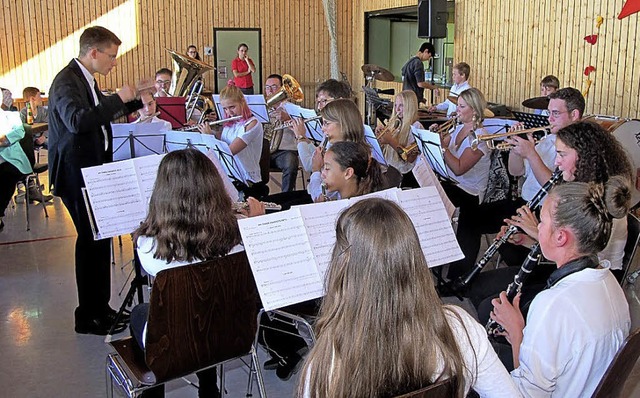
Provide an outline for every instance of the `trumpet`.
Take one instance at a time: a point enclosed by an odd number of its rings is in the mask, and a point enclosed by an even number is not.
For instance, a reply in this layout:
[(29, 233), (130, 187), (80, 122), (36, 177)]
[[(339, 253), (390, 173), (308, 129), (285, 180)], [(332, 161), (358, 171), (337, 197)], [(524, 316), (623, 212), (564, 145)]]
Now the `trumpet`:
[(445, 136), (449, 134), (453, 131), (453, 129), (457, 124), (457, 117), (454, 115), (444, 123), (441, 125), (437, 127), (435, 131), (442, 136)]
[(478, 135), (471, 143), (471, 147), (475, 150), (482, 141), (486, 142), (489, 149), (495, 149), (503, 151), (508, 151), (512, 149), (513, 145), (503, 142), (496, 143), (494, 140), (501, 141), (511, 136), (531, 133), (536, 143), (538, 142), (548, 135), (551, 131), (551, 124), (546, 126), (514, 131), (510, 131), (505, 133), (487, 134)]
[(412, 155), (419, 153), (418, 144), (414, 142), (414, 143), (410, 145), (407, 147), (399, 147), (397, 148), (397, 152), (400, 157), (403, 161), (407, 162), (409, 157)]
[[(279, 126), (274, 128), (273, 131), (278, 131), (286, 129), (292, 127), (295, 119), (291, 119), (289, 120), (284, 122), (279, 125)], [(305, 123), (307, 123), (313, 121), (318, 120), (322, 118), (323, 117), (319, 115), (317, 116), (316, 116), (304, 119), (305, 118), (300, 119)]]
[(400, 130), (402, 126), (402, 120), (396, 117), (389, 120), (386, 126), (384, 126), (376, 137), (378, 140), (388, 133), (391, 133), (392, 136), (397, 134)]
[(144, 123), (154, 118), (155, 117), (160, 115), (160, 112), (156, 112), (156, 113), (141, 117), (132, 123), (138, 124), (139, 123)]
[[(208, 122), (209, 127), (216, 125), (223, 124), (229, 122), (236, 121), (242, 119), (242, 115), (237, 115), (239, 116), (235, 116), (228, 118), (210, 122)], [(188, 132), (197, 131), (198, 129), (198, 125), (192, 125), (194, 126), (190, 126), (184, 127), (178, 130), (179, 131)]]

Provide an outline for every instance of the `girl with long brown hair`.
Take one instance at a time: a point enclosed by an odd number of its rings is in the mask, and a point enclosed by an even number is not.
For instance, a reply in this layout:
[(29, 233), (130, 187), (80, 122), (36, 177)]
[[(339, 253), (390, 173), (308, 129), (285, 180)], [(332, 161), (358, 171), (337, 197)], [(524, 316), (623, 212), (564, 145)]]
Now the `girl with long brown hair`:
[(432, 278), (413, 225), (403, 209), (389, 201), (375, 198), (360, 201), (343, 212), (338, 219), (336, 229), (337, 240), (334, 247), (325, 285), (326, 293), (316, 325), (317, 337), (316, 343), (306, 360), (297, 395), (307, 397), (389, 397), (409, 392), (454, 376), (456, 396), (463, 397), (472, 388), (484, 397), (518, 397), (514, 384), (489, 343), (484, 329), (458, 306), (443, 306), (435, 290)]

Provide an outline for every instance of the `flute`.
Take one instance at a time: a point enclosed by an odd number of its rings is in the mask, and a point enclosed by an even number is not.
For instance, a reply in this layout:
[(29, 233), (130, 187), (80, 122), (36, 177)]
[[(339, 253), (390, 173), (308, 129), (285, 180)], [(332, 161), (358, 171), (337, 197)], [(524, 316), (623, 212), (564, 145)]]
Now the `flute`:
[(156, 113), (142, 117), (141, 117), (133, 123), (144, 123), (154, 118), (155, 117), (160, 115), (160, 112), (156, 112)]
[[(232, 205), (232, 209), (237, 212), (239, 212), (242, 210), (249, 210), (249, 203), (245, 201), (246, 202), (233, 202)], [(279, 204), (271, 202), (261, 202), (265, 207), (265, 211), (279, 211), (283, 208)]]

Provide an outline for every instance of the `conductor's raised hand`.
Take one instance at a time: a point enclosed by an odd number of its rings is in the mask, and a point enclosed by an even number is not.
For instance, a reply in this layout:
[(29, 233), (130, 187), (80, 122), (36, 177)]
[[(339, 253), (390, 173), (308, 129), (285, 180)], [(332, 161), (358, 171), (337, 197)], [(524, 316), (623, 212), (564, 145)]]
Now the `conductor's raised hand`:
[(124, 103), (126, 103), (132, 101), (136, 99), (137, 93), (135, 89), (129, 85), (123, 85), (117, 92), (117, 94)]

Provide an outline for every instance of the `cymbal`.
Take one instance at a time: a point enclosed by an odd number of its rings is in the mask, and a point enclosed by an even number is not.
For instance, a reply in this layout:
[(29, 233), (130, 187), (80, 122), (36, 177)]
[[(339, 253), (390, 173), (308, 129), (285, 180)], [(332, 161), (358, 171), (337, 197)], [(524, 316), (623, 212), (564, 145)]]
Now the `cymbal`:
[(394, 75), (389, 71), (381, 67), (374, 64), (364, 64), (361, 68), (365, 75), (370, 76), (377, 80), (382, 81), (394, 81)]
[(542, 110), (546, 110), (548, 107), (550, 101), (548, 97), (544, 96), (545, 97), (536, 97), (524, 100), (522, 103), (523, 106), (528, 108)]

